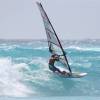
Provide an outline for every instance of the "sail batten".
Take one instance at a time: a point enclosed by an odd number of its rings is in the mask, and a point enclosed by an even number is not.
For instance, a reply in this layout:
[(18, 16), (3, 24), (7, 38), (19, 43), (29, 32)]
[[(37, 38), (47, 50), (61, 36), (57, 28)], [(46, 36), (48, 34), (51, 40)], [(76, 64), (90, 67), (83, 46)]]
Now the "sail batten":
[(43, 18), (43, 20), (46, 32), (48, 43), (50, 53), (53, 54), (63, 55), (63, 57), (64, 58), (60, 59), (60, 63), (61, 61), (70, 72), (71, 72), (71, 69), (68, 63), (68, 61), (64, 50), (57, 35), (48, 17), (41, 4), (42, 3), (38, 3), (37, 1), (37, 4), (40, 10), (42, 18)]

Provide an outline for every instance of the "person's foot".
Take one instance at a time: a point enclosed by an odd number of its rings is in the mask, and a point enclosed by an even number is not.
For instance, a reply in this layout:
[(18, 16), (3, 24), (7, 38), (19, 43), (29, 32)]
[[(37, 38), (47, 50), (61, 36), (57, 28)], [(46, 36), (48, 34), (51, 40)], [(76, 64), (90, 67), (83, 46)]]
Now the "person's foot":
[(66, 75), (70, 76), (71, 74), (68, 72), (64, 71), (63, 70), (62, 75)]
[(66, 71), (63, 71), (62, 74), (65, 75), (67, 74)]

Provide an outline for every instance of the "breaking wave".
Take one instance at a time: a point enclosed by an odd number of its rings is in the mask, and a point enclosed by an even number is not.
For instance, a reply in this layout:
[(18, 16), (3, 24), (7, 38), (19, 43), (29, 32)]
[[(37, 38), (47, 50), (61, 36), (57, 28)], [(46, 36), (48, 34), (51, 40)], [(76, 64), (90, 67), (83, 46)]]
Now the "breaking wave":
[[(88, 43), (83, 41), (83, 45), (78, 42), (75, 42), (75, 46), (73, 42), (68, 41), (66, 42), (70, 44), (68, 45), (64, 45), (65, 50), (68, 51), (67, 57), (70, 65), (73, 71), (83, 72), (87, 72), (88, 74), (86, 77), (77, 79), (68, 79), (60, 77), (51, 72), (48, 67), (48, 62), (50, 54), (49, 55), (47, 44), (43, 41), (36, 41), (23, 42), (19, 42), (15, 41), (17, 42), (5, 42), (0, 44), (0, 96), (8, 96), (21, 97), (40, 96), (76, 96), (80, 95), (82, 96), (91, 95), (89, 96), (96, 95), (96, 96), (100, 95), (100, 91), (99, 89), (100, 85), (97, 83), (100, 83), (99, 75), (100, 73), (100, 69), (99, 65), (100, 59), (100, 46), (98, 42), (96, 45), (88, 41), (89, 45), (88, 47), (87, 44)], [(82, 51), (80, 52), (77, 51)]]
[(21, 63), (17, 64), (13, 63), (12, 59), (10, 58), (0, 58), (0, 95), (2, 96), (6, 96), (4, 95), (9, 96), (19, 96), (23, 97), (27, 96), (28, 93), (32, 93), (32, 91), (26, 86), (22, 83), (23, 77), (23, 73), (21, 71), (23, 67), (28, 67), (25, 63)]
[(70, 46), (64, 49), (72, 49), (82, 51), (95, 51), (100, 52), (100, 48), (98, 47), (89, 47), (91, 48), (83, 47), (74, 46)]

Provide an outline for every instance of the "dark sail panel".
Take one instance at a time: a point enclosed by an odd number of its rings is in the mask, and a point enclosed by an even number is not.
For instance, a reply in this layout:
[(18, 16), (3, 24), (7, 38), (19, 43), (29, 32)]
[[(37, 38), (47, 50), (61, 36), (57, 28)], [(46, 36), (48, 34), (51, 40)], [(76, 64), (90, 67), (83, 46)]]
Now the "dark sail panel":
[(49, 47), (51, 43), (52, 46), (52, 44), (56, 45), (60, 47), (59, 43), (56, 36), (55, 35), (55, 31), (52, 26), (47, 15), (44, 10), (41, 4), (42, 3), (38, 3), (37, 1), (37, 4), (40, 10), (41, 14), (41, 15), (43, 19), (44, 24), (47, 36), (47, 39), (49, 43)]

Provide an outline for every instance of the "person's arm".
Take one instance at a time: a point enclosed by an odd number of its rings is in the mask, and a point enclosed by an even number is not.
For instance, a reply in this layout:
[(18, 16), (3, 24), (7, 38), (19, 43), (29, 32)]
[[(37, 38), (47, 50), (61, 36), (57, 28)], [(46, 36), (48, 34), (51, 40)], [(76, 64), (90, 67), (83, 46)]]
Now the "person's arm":
[[(59, 59), (63, 59), (64, 57), (63, 53), (62, 55), (59, 55)], [(66, 52), (64, 51), (65, 56), (66, 54)]]

